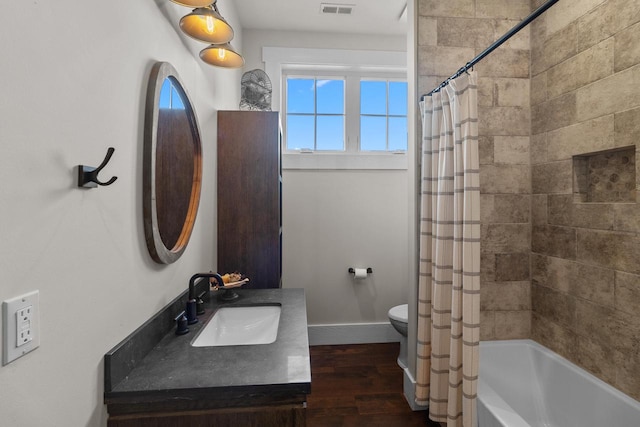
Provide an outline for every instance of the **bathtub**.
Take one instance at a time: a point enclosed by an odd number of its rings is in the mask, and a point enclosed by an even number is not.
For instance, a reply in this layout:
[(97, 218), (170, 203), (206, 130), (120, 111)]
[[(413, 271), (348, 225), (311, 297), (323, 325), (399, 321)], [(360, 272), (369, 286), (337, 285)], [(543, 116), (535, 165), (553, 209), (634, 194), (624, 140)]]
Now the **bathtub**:
[(548, 349), (531, 340), (481, 342), (478, 390), (478, 427), (640, 427), (640, 403), (612, 387)]

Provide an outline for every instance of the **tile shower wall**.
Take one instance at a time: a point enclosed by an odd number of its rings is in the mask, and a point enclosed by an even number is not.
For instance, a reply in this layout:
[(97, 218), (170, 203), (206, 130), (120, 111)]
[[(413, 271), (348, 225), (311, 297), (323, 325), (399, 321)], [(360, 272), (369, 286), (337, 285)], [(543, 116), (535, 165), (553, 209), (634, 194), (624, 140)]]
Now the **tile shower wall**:
[[(595, 177), (610, 177), (621, 172), (608, 169), (603, 160), (620, 147), (637, 146), (640, 138), (640, 3), (636, 0), (561, 0), (531, 25), (531, 133), (532, 211), (532, 337), (633, 397), (640, 399), (640, 248), (640, 210), (635, 194), (625, 196), (625, 203), (602, 187), (591, 203), (579, 194), (580, 166), (572, 157), (604, 151), (608, 154), (591, 157), (595, 165), (591, 170)], [(639, 184), (638, 158), (625, 164), (635, 164), (635, 188)], [(624, 176), (634, 173), (627, 166)], [(537, 7), (542, 1), (535, 0), (531, 6)], [(618, 191), (615, 186), (610, 186), (610, 191)]]
[[(482, 241), (481, 339), (526, 338), (530, 336), (531, 314), (530, 259), (531, 235), (530, 210), (531, 191), (530, 168), (530, 49), (529, 30), (524, 30), (476, 66), (479, 77), (478, 82)], [(529, 14), (530, 5), (528, 0), (419, 0), (418, 5), (418, 86), (421, 94), (428, 92)]]

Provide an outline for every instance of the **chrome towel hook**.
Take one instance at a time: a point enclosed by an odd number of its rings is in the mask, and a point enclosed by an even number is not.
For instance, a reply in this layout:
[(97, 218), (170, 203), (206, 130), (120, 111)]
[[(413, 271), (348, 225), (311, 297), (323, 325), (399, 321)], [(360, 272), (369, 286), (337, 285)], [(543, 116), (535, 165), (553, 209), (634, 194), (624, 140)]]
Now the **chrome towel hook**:
[(107, 186), (113, 184), (118, 178), (114, 176), (106, 182), (102, 182), (98, 179), (98, 175), (102, 169), (106, 166), (115, 150), (113, 147), (109, 147), (106, 156), (101, 164), (96, 168), (82, 165), (78, 165), (78, 187), (87, 188), (93, 188), (99, 186)]

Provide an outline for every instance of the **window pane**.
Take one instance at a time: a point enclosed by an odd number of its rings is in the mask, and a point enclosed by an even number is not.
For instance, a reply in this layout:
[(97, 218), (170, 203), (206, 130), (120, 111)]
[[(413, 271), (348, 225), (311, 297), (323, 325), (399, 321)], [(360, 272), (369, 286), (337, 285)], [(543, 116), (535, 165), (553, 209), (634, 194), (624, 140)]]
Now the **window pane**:
[(407, 115), (407, 82), (389, 82), (389, 115)]
[(386, 83), (385, 81), (360, 81), (360, 105), (361, 114), (387, 115)]
[(389, 117), (389, 150), (407, 150), (407, 121), (406, 117)]
[(316, 80), (317, 102), (317, 114), (344, 114), (344, 80), (325, 80)]
[(314, 92), (315, 79), (303, 79), (287, 78), (287, 113), (307, 113), (312, 114), (315, 112), (314, 105), (315, 101)]
[(287, 149), (293, 150), (304, 149), (314, 149), (314, 141), (315, 137), (314, 124), (314, 115), (287, 115)]
[(317, 116), (317, 143), (316, 150), (344, 150), (344, 116)]
[(360, 137), (360, 149), (363, 151), (373, 151), (386, 150), (386, 117), (381, 117), (361, 116)]

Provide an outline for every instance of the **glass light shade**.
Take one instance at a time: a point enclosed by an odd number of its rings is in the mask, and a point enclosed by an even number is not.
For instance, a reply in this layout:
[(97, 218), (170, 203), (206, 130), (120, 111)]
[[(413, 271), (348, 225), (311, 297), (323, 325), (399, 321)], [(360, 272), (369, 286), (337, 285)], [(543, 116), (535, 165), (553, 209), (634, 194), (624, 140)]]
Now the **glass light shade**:
[(199, 41), (214, 44), (223, 44), (229, 42), (234, 36), (234, 32), (231, 26), (226, 22), (222, 16), (210, 7), (202, 7), (194, 10), (189, 14), (185, 16), (181, 19), (179, 24), (182, 31), (189, 36)]
[(211, 5), (211, 4), (216, 2), (216, 0), (171, 0), (172, 2), (182, 6), (190, 7), (192, 8), (205, 7)]
[(242, 56), (233, 50), (232, 46), (228, 43), (217, 45), (213, 44), (200, 52), (200, 58), (205, 62), (211, 65), (226, 68), (238, 68), (244, 66), (244, 60)]

